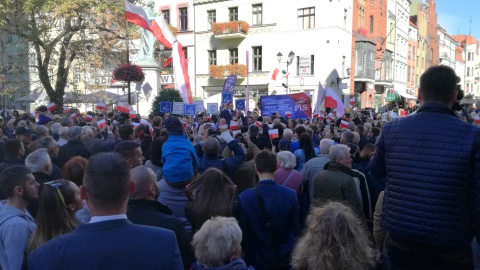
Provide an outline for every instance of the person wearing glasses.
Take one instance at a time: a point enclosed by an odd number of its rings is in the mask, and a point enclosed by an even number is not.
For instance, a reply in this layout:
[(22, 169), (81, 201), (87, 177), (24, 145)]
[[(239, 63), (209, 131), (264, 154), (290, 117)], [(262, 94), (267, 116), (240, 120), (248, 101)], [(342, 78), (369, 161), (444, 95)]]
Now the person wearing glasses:
[(29, 169), (21, 165), (15, 165), (7, 168), (0, 174), (0, 194), (2, 198), (6, 197), (6, 201), (0, 202), (0, 265), (2, 269), (21, 269), (24, 255), (24, 249), (28, 238), (36, 227), (34, 219), (25, 208), (33, 201), (38, 199), (38, 184)]
[(74, 231), (80, 223), (75, 217), (75, 212), (83, 207), (84, 202), (81, 198), (79, 189), (77, 185), (70, 181), (61, 179), (43, 183), (42, 191), (39, 200), (39, 207), (36, 219), (37, 228), (27, 241), (26, 250), (27, 255), (46, 242), (54, 238)]
[(183, 269), (183, 265), (175, 235), (173, 231), (152, 227), (133, 224), (127, 219), (126, 212), (129, 196), (135, 189), (135, 184), (130, 175), (130, 167), (125, 159), (116, 153), (98, 153), (90, 158), (84, 174), (83, 184), (80, 188), (81, 197), (85, 200), (92, 217), (89, 223), (81, 225), (72, 232), (55, 238), (42, 245), (29, 254), (28, 261), (28, 270), (40, 269), (166, 269), (179, 270)]

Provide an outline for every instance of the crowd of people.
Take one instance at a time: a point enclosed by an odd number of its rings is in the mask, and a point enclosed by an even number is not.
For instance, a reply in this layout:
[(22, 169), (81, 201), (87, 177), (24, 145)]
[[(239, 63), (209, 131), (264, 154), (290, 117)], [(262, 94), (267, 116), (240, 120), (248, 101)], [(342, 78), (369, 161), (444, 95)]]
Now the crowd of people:
[[(160, 116), (150, 115), (146, 120), (134, 119), (115, 113), (104, 114), (87, 112), (94, 117), (51, 115), (45, 106), (38, 108), (38, 120), (30, 115), (3, 115), (0, 126), (4, 135), (0, 142), (0, 256), (0, 269), (368, 269), (472, 269), (477, 265), (476, 246), (480, 233), (480, 132), (478, 128), (459, 119), (451, 107), (456, 100), (457, 76), (449, 67), (432, 67), (422, 75), (419, 98), (421, 106), (414, 114), (390, 121), (352, 111), (347, 118), (302, 120), (285, 118), (276, 113), (270, 116), (260, 116), (257, 111), (244, 113), (234, 110), (230, 102), (218, 116), (201, 113), (194, 117), (183, 117), (166, 114)], [(269, 137), (272, 129), (278, 130), (278, 137)], [(108, 120), (106, 127), (98, 124), (103, 119)], [(345, 128), (341, 120), (350, 122)], [(229, 128), (233, 120), (238, 126)]]

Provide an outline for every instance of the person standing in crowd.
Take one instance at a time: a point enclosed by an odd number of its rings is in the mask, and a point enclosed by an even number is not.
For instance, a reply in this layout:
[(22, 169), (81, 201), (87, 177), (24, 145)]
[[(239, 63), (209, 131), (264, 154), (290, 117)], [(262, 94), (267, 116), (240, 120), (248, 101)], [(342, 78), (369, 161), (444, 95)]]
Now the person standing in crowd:
[(246, 190), (239, 195), (239, 206), (240, 211), (239, 216), (240, 225), (244, 234), (244, 240), (243, 245), (245, 252), (244, 258), (246, 263), (253, 266), (256, 269), (289, 269), (289, 259), (295, 243), (295, 240), (299, 232), (298, 205), (297, 196), (295, 191), (289, 188), (278, 185), (273, 179), (275, 171), (277, 170), (277, 159), (275, 154), (265, 150), (255, 156), (255, 160), (256, 170), (259, 180), (257, 187)]
[(299, 171), (301, 171), (306, 162), (320, 154), (320, 150), (316, 147), (313, 146), (311, 137), (307, 133), (303, 133), (299, 138), (300, 145), (299, 149), (295, 150), (294, 154), (296, 158), (296, 165), (295, 169)]
[(152, 141), (150, 145), (149, 158), (150, 159), (145, 162), (145, 166), (153, 170), (156, 175), (157, 181), (159, 181), (162, 179), (163, 175), (162, 169), (163, 165), (162, 158), (162, 147), (165, 142), (166, 142), (167, 138), (168, 137), (162, 136), (156, 138)]
[(291, 152), (287, 151), (282, 151), (277, 154), (277, 158), (278, 168), (274, 175), (274, 179), (276, 183), (283, 186), (288, 187), (296, 191), (297, 195), (301, 195), (303, 192), (302, 178), (302, 174), (298, 171), (294, 169), (296, 165), (296, 158)]
[(308, 183), (309, 190), (310, 202), (313, 202), (314, 186), (314, 178), (320, 171), (324, 170), (325, 165), (330, 162), (330, 158), (328, 152), (329, 154), (330, 147), (334, 145), (334, 141), (330, 139), (324, 139), (320, 140), (320, 155), (317, 157), (310, 160), (306, 162), (302, 170), (303, 181)]
[(134, 137), (134, 130), (133, 125), (127, 124), (123, 124), (125, 125), (121, 125), (118, 129), (119, 138), (116, 138), (116, 140), (112, 142), (105, 144), (104, 149), (103, 147), (103, 152), (113, 152), (117, 144), (123, 141), (133, 141)]
[(190, 269), (190, 266), (195, 260), (192, 247), (190, 243), (190, 238), (183, 223), (177, 218), (171, 216), (172, 212), (168, 207), (157, 201), (160, 190), (155, 174), (152, 170), (144, 166), (139, 166), (131, 169), (131, 175), (132, 179), (135, 183), (135, 190), (130, 196), (127, 208), (127, 217), (132, 223), (162, 228), (171, 230), (175, 233), (180, 252), (183, 262), (184, 267), (186, 270)]
[(82, 143), (82, 127), (76, 126), (72, 126), (68, 131), (68, 141), (65, 145), (61, 146), (59, 152), (58, 157), (61, 167), (69, 160), (75, 156), (79, 156), (83, 157), (87, 159), (91, 156), (90, 152), (86, 149)]
[(29, 145), (32, 141), (32, 134), (30, 129), (29, 129), (25, 126), (21, 126), (16, 129), (14, 133), (15, 138), (19, 140), (22, 144), (24, 149), (24, 154), (22, 157), (24, 160), (31, 152), (28, 147)]
[(85, 126), (81, 128), (84, 136), (82, 142), (86, 149), (93, 155), (97, 153), (102, 151), (105, 146), (106, 145), (113, 142), (115, 138), (112, 131), (114, 127), (110, 126), (106, 126), (102, 129), (101, 134), (103, 131), (107, 131), (107, 138), (108, 139), (104, 140), (97, 138), (95, 138), (95, 131), (94, 127), (90, 126)]
[(37, 148), (37, 144), (38, 140), (44, 137), (49, 135), (49, 129), (45, 126), (41, 125), (37, 125), (35, 128), (35, 140), (31, 142), (28, 146), (28, 148), (30, 151), (31, 152), (35, 151)]
[(183, 269), (183, 266), (174, 232), (164, 229), (133, 224), (127, 220), (126, 212), (129, 195), (135, 190), (135, 184), (130, 177), (130, 166), (121, 156), (115, 153), (99, 153), (89, 159), (80, 193), (86, 201), (92, 217), (89, 224), (83, 224), (71, 233), (52, 239), (32, 252), (28, 259), (28, 268), (32, 270), (39, 269), (161, 269)]
[(20, 165), (25, 165), (25, 162), (23, 158), (25, 151), (22, 143), (17, 139), (8, 139), (4, 144), (4, 151), (6, 156), (4, 160), (0, 165), (0, 173), (5, 169), (11, 166)]
[(225, 119), (227, 125), (230, 125), (230, 123), (233, 119), (235, 122), (236, 118), (236, 114), (234, 110), (234, 106), (232, 102), (228, 102), (225, 107), (224, 110), (221, 111), (219, 117)]
[(114, 152), (119, 154), (127, 161), (131, 168), (135, 168), (135, 167), (143, 165), (144, 158), (141, 151), (140, 144), (138, 144), (132, 141), (122, 141), (115, 146), (114, 151)]
[(58, 157), (59, 147), (58, 143), (50, 136), (45, 136), (38, 140), (36, 150), (41, 149), (46, 149), (52, 162), (52, 171), (51, 176), (55, 179), (61, 179), (61, 170), (58, 166), (59, 163), (57, 157)]
[(0, 265), (2, 269), (21, 269), (24, 256), (24, 250), (27, 240), (36, 228), (35, 222), (33, 218), (26, 209), (30, 202), (38, 199), (38, 184), (28, 168), (16, 165), (5, 169), (0, 175), (0, 194), (2, 198), (6, 198), (6, 202), (2, 202), (0, 206)]
[(369, 166), (371, 173), (378, 178), (388, 177), (385, 191), (381, 225), (390, 233), (386, 246), (391, 265), (395, 269), (473, 269), (473, 261), (471, 245), (473, 236), (480, 242), (480, 129), (459, 119), (451, 108), (457, 101), (459, 79), (451, 67), (441, 65), (428, 68), (420, 79), (419, 95), (420, 107), (415, 114), (385, 124), (374, 155)]
[(299, 239), (292, 256), (292, 265), (299, 270), (330, 269), (343, 269), (360, 270), (369, 269), (374, 263), (374, 255), (368, 235), (361, 223), (349, 207), (337, 202), (331, 202), (321, 207), (318, 207), (313, 209), (307, 218), (307, 227), (304, 235)]
[[(52, 180), (53, 180), (51, 174), (52, 168), (52, 164), (49, 155), (45, 149), (38, 149), (33, 152), (29, 155), (27, 157), (25, 161), (25, 165), (32, 173), (35, 178), (35, 180), (39, 185), (38, 191), (40, 195), (43, 189), (43, 184)], [(32, 216), (32, 217), (36, 218), (38, 210), (38, 201), (36, 200), (27, 205), (27, 209)]]

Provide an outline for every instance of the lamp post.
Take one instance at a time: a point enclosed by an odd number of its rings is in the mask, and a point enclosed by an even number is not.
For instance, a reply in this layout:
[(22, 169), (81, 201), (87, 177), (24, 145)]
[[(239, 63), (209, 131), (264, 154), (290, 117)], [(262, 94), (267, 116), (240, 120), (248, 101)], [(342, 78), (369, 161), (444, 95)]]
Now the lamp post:
[[(276, 56), (279, 63), (286, 63), (286, 72), (285, 70), (281, 70), (284, 75), (289, 73), (288, 72), (289, 66), (292, 64), (295, 57), (295, 53), (293, 51), (290, 51), (289, 55), (288, 53), (288, 60), (284, 62), (281, 61), (283, 57), (283, 55), (280, 51)], [(288, 74), (286, 78), (286, 83), (282, 83), (282, 85), (286, 90), (286, 91), (291, 93), (292, 92), (287, 90), (289, 90), (288, 79)]]

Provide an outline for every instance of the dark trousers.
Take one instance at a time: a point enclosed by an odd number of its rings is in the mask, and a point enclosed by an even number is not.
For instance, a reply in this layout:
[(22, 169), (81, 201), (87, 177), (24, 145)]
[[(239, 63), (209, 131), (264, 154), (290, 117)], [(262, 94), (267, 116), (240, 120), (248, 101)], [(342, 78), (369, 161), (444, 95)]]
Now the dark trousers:
[(387, 239), (386, 247), (392, 270), (408, 269), (409, 270), (421, 269), (450, 270), (473, 270), (473, 260), (471, 246), (461, 248), (457, 247), (450, 247), (438, 246), (424, 243), (392, 235), (390, 235), (389, 239)]

